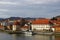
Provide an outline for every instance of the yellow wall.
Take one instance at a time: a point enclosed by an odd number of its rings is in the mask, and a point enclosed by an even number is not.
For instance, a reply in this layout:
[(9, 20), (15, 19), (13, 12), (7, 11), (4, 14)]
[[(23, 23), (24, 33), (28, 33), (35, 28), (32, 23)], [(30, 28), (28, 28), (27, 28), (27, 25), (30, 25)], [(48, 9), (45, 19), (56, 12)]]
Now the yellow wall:
[(56, 32), (60, 32), (60, 27), (56, 27), (55, 30)]

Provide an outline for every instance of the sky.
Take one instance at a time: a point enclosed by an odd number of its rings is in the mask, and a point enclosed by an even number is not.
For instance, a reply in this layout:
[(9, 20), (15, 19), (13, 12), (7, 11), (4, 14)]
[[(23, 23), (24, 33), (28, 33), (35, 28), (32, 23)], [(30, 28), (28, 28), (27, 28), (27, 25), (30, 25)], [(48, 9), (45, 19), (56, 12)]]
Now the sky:
[(49, 18), (60, 15), (60, 0), (0, 0), (0, 18), (4, 18), (13, 17), (42, 17)]

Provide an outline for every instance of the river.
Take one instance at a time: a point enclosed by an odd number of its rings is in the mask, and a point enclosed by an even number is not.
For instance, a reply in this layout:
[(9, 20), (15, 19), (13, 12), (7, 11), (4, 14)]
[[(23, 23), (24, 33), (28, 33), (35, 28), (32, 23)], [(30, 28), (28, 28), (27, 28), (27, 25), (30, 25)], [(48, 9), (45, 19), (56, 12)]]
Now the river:
[(0, 40), (60, 40), (60, 36), (58, 34), (57, 36), (53, 35), (36, 35), (30, 36), (26, 36), (22, 34), (9, 34), (4, 32), (0, 32)]

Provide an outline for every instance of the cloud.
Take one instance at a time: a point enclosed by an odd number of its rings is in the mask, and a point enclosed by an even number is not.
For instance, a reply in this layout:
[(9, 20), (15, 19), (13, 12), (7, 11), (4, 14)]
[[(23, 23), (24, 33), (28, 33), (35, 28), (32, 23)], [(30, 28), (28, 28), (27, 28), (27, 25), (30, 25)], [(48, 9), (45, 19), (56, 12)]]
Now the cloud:
[(3, 12), (7, 12), (9, 10), (5, 9), (0, 9), (0, 13), (2, 11)]
[(4, 0), (0, 1), (0, 17), (3, 17), (1, 16), (5, 17), (6, 15), (6, 17), (15, 16), (28, 17), (50, 17), (58, 15), (60, 15), (60, 0)]
[(0, 4), (8, 4), (12, 5), (16, 5), (18, 4), (14, 2), (10, 2), (0, 1)]
[(53, 3), (60, 2), (60, 0), (24, 0), (24, 2), (23, 0), (24, 4), (44, 4)]
[(60, 0), (2, 0), (1, 2), (0, 0), (0, 4), (5, 4), (16, 5), (24, 6), (28, 5), (37, 4), (47, 4), (60, 2)]

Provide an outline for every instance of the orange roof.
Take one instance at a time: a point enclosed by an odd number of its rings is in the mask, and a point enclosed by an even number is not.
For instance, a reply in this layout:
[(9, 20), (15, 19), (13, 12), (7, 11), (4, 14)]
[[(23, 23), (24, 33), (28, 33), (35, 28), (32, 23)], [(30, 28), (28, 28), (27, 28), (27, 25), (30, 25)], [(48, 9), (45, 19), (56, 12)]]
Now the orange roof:
[(38, 20), (34, 20), (33, 19), (32, 24), (49, 24), (49, 19), (36, 19)]
[(4, 27), (0, 25), (0, 29)]
[(50, 20), (51, 24), (52, 23), (60, 24), (60, 21), (58, 20)]
[(54, 25), (56, 26), (52, 26), (52, 28), (60, 27), (60, 25)]
[(15, 20), (14, 25), (19, 25), (21, 23), (17, 21), (16, 22)]
[(56, 22), (56, 24), (60, 24), (60, 22)]

